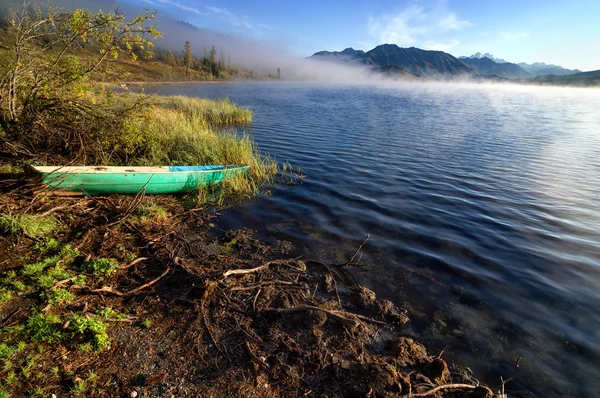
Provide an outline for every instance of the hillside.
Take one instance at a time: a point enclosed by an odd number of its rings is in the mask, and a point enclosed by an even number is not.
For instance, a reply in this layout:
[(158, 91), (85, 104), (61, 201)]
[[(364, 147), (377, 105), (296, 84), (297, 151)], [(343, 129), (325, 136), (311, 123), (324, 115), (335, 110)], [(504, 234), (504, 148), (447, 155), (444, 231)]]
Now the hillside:
[(565, 76), (549, 75), (538, 76), (527, 81), (537, 84), (581, 87), (600, 87), (600, 70), (595, 70), (597, 71), (581, 72)]
[(506, 62), (504, 63), (498, 63), (487, 57), (482, 57), (480, 58), (462, 58), (462, 62), (469, 64), (475, 67), (480, 71), (482, 75), (489, 76), (495, 76), (513, 79), (518, 78), (527, 78), (531, 77), (531, 74), (516, 64)]

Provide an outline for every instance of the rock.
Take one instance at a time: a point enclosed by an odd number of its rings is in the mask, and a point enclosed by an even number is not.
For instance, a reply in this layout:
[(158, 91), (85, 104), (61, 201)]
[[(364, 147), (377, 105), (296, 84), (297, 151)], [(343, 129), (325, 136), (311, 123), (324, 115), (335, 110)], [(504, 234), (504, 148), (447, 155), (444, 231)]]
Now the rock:
[(131, 398), (136, 398), (138, 396), (138, 392), (134, 390), (134, 391), (131, 392), (130, 395)]

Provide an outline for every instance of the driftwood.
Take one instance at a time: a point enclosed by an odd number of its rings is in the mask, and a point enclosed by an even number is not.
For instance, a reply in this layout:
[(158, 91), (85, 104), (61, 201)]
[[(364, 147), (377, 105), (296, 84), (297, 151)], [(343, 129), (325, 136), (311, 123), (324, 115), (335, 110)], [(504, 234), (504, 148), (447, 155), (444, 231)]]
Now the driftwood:
[(313, 310), (322, 312), (341, 322), (355, 326), (359, 324), (361, 320), (367, 322), (383, 326), (389, 326), (386, 322), (380, 321), (364, 316), (357, 314), (339, 310), (329, 310), (314, 306), (308, 305), (302, 305), (302, 306), (287, 308), (273, 308), (262, 311), (266, 313), (288, 314), (303, 311)]

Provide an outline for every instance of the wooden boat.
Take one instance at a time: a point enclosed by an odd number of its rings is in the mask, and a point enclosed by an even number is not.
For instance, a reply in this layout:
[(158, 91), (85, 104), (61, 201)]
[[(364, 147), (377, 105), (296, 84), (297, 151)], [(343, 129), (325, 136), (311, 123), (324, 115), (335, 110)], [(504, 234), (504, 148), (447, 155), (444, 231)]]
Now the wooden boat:
[(248, 166), (231, 164), (233, 165), (178, 166), (135, 167), (125, 166), (31, 166), (32, 172), (41, 176), (43, 183), (53, 190), (65, 191), (87, 195), (119, 193), (117, 194), (136, 194), (143, 191), (147, 194), (167, 194), (193, 191), (201, 187), (217, 184), (225, 179), (248, 170)]

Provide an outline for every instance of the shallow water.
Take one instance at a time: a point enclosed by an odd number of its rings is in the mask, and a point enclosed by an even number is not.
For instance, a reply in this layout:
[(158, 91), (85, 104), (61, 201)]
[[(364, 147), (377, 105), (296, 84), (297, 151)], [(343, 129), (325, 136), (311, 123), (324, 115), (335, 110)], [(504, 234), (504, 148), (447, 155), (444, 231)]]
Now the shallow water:
[[(600, 389), (600, 112), (600, 90), (503, 86), (468, 86), (423, 84), (378, 86), (328, 86), (308, 84), (255, 84), (171, 85), (148, 87), (147, 91), (229, 99), (253, 109), (253, 125), (248, 130), (262, 150), (303, 169), (310, 176), (301, 186), (277, 188), (272, 195), (227, 212), (221, 219), (221, 226), (247, 226), (265, 234), (293, 241), (307, 256), (333, 262), (345, 262), (367, 233), (372, 234), (356, 274), (360, 281), (407, 310), (411, 320), (407, 332), (426, 342), (431, 351), (470, 367), (483, 381), (497, 388), (501, 378), (513, 378), (505, 387), (510, 396), (597, 396)], [(513, 365), (521, 357), (518, 369)]]

